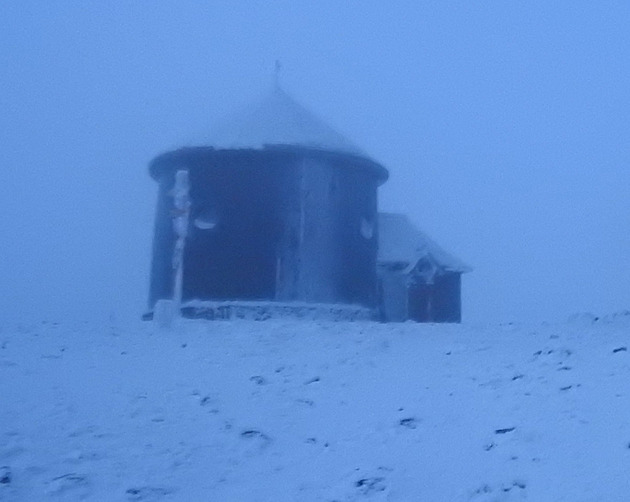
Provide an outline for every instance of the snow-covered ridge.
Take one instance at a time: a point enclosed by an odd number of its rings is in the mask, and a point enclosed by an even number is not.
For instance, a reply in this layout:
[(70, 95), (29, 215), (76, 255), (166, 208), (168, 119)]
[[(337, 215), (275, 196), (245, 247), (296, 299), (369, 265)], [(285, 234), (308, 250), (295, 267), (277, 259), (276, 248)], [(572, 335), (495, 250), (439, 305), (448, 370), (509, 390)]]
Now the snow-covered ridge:
[(162, 330), (150, 321), (131, 325), (39, 324), (0, 331), (0, 501), (66, 500), (193, 501), (521, 501), (626, 501), (630, 492), (630, 373), (629, 314), (596, 318), (583, 315), (561, 325), (511, 325), (487, 326), (275, 321), (178, 321), (171, 330)]

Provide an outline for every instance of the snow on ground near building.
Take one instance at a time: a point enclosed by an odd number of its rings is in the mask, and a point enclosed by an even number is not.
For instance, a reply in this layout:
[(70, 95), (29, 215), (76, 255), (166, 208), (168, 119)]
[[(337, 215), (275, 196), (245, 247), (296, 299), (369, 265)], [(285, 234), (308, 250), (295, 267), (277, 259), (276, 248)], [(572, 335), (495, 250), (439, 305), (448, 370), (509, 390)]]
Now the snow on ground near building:
[(147, 322), (127, 327), (43, 324), (0, 332), (0, 500), (212, 501), (630, 501), (630, 315), (601, 320), (581, 318), (560, 326), (381, 325), (372, 323), (234, 322), (183, 321), (170, 332)]

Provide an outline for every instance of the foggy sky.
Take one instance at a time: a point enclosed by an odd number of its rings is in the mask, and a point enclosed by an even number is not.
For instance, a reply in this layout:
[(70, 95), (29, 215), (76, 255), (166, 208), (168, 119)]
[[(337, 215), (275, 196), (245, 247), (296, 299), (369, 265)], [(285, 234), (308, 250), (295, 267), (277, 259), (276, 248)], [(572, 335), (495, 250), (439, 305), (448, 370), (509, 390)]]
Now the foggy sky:
[(381, 209), (405, 212), (440, 244), (475, 268), (464, 277), (463, 316), (469, 322), (562, 320), (574, 312), (612, 313), (630, 306), (630, 2), (528, 2), (359, 2), (319, 1), (139, 2), (20, 1), (0, 5), (0, 212), (3, 222), (0, 242), (0, 322), (138, 317), (145, 309), (156, 186), (147, 173), (147, 163), (160, 152), (183, 145), (200, 144), (215, 121), (265, 92), (271, 84), (275, 59), (281, 59), (283, 88), (389, 169), (392, 177), (380, 190)]

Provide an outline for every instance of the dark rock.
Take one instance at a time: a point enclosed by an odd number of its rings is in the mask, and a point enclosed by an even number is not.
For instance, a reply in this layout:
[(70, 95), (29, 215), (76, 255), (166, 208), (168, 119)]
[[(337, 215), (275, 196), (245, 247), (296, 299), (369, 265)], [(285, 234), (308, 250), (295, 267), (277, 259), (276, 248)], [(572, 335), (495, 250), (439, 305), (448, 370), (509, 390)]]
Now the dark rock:
[(249, 380), (257, 385), (264, 385), (267, 383), (265, 378), (262, 376), (258, 375), (254, 375), (249, 378)]
[(489, 485), (485, 484), (484, 484), (476, 490), (475, 491), (474, 493), (477, 495), (490, 493), (492, 492), (492, 488)]
[(155, 500), (169, 495), (174, 491), (167, 488), (146, 486), (144, 487), (133, 487), (126, 490), (128, 500), (137, 501), (151, 500)]
[(242, 438), (248, 439), (259, 438), (266, 441), (269, 441), (270, 439), (267, 435), (258, 430), (250, 429), (251, 430), (246, 430), (242, 432), (240, 434)]
[(371, 477), (369, 478), (363, 478), (355, 482), (355, 486), (360, 489), (361, 492), (366, 495), (373, 493), (385, 491), (386, 487), (384, 483), (385, 478), (381, 477)]
[(511, 427), (507, 428), (502, 428), (494, 430), (495, 434), (504, 434), (512, 432), (515, 430), (515, 427)]
[(513, 484), (503, 486), (502, 489), (503, 492), (508, 492), (512, 490), (513, 488), (524, 489), (526, 488), (526, 484), (524, 482), (520, 481), (515, 481), (511, 483)]
[(1, 467), (0, 468), (0, 484), (8, 484), (11, 482), (12, 478), (11, 471), (9, 467), (7, 466), (3, 466)]
[(399, 423), (401, 426), (411, 429), (416, 429), (419, 425), (419, 420), (413, 417), (408, 417), (410, 418), (405, 418), (400, 420)]

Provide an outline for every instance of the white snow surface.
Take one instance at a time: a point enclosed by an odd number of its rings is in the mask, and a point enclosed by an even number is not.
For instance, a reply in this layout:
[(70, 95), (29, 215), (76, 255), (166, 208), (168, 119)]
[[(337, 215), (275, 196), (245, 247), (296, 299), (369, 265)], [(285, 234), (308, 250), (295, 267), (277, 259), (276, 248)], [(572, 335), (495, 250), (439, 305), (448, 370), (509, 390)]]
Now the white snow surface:
[(0, 500), (5, 501), (356, 501), (630, 501), (630, 316), (626, 313), (604, 320), (582, 315), (563, 325), (503, 325), (487, 326), (268, 321), (179, 321), (168, 331), (149, 322), (126, 325), (66, 325), (44, 323), (0, 330)]
[(349, 140), (295, 100), (279, 87), (275, 86), (272, 90), (246, 108), (216, 124), (212, 129), (208, 138), (203, 141), (218, 149), (259, 149), (269, 146), (300, 146), (365, 156), (363, 152)]

